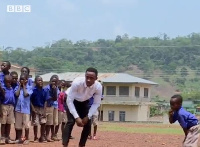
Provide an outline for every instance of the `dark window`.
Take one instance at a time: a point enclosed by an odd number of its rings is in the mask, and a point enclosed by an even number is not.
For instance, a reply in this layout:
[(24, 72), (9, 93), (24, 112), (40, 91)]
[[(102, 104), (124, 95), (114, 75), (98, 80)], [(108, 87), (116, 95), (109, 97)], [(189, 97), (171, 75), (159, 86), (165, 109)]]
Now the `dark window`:
[(116, 95), (116, 86), (107, 86), (106, 90), (106, 94), (109, 95)]
[(120, 86), (119, 89), (119, 95), (124, 96), (129, 96), (129, 86)]
[(108, 111), (108, 121), (114, 121), (114, 111)]
[(125, 111), (119, 111), (119, 121), (124, 122), (125, 120)]
[(144, 97), (147, 98), (148, 98), (148, 88), (144, 88)]
[(139, 97), (140, 95), (140, 87), (135, 87), (135, 97)]

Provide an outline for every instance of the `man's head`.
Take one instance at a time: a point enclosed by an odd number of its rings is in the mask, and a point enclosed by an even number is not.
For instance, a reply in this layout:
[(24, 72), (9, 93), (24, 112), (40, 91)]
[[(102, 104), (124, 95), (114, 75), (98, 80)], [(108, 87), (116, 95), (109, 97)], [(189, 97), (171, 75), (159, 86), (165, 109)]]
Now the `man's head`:
[(5, 75), (4, 80), (5, 86), (9, 88), (11, 87), (12, 79), (13, 78), (9, 75)]
[(177, 111), (181, 108), (182, 104), (182, 96), (180, 95), (175, 95), (171, 97), (170, 102), (171, 109), (174, 111)]
[(15, 84), (17, 83), (18, 79), (18, 73), (14, 71), (13, 70), (10, 74), (12, 78), (12, 83)]
[(11, 63), (8, 61), (3, 61), (1, 65), (1, 70), (3, 73), (7, 73), (9, 70), (11, 66)]
[(98, 73), (97, 69), (91, 67), (87, 69), (85, 73), (85, 75), (86, 81), (85, 81), (87, 86), (89, 87), (93, 85), (97, 79)]

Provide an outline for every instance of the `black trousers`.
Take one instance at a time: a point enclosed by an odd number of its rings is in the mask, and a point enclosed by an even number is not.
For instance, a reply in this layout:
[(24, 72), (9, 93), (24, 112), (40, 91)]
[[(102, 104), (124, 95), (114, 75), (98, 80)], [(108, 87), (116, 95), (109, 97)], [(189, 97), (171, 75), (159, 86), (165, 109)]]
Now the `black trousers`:
[[(75, 123), (75, 119), (71, 113), (70, 113), (68, 108), (66, 109), (68, 109), (66, 113), (67, 113), (68, 120), (63, 130), (62, 135), (62, 144), (64, 145), (68, 145), (72, 130)], [(89, 109), (89, 105), (88, 107), (89, 101), (89, 100), (83, 102), (79, 102), (75, 100), (74, 101), (74, 105), (77, 112), (80, 118), (82, 119), (88, 115)], [(85, 146), (88, 136), (91, 130), (91, 122), (90, 119), (86, 125), (85, 124), (82, 131), (81, 136), (79, 143), (80, 146)]]

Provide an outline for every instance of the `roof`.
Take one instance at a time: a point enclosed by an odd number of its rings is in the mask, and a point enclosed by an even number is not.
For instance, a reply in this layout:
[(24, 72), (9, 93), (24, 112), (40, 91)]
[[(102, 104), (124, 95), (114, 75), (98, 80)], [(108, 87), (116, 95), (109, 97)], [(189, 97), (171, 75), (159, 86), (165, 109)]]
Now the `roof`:
[(146, 84), (157, 85), (157, 83), (147, 80), (140, 78), (124, 73), (117, 73), (113, 76), (109, 77), (102, 80), (104, 83), (139, 83)]
[[(158, 84), (151, 81), (136, 77), (133, 76), (128, 74), (122, 73), (99, 73), (98, 76), (98, 80), (100, 80), (104, 83), (140, 83), (147, 84), (156, 85)], [(84, 77), (85, 75), (85, 73), (83, 72), (74, 72), (58, 73), (54, 73), (50, 72), (52, 73), (48, 73), (40, 76), (44, 79), (42, 80), (48, 82), (50, 79), (52, 75), (58, 75), (60, 80), (73, 81), (75, 78), (80, 77)]]

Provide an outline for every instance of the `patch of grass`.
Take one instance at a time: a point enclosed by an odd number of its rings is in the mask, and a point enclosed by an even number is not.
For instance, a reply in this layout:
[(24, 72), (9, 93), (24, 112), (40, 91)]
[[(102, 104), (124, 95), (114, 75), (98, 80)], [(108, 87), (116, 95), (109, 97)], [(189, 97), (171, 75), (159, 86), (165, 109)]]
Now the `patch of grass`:
[[(138, 127), (136, 124), (135, 128), (133, 124), (133, 126), (124, 126), (126, 125), (121, 126), (114, 123), (112, 124), (104, 123), (106, 124), (102, 124), (99, 128), (100, 131), (111, 131), (118, 132), (135, 133), (142, 133), (163, 134), (181, 135), (183, 135), (183, 133), (182, 129), (177, 127), (178, 128), (174, 127), (173, 128), (169, 127), (164, 127), (161, 125), (155, 125), (155, 128), (154, 125), (151, 125), (151, 127), (144, 127), (146, 126), (142, 127), (143, 126)], [(162, 127), (159, 127), (160, 126)]]

